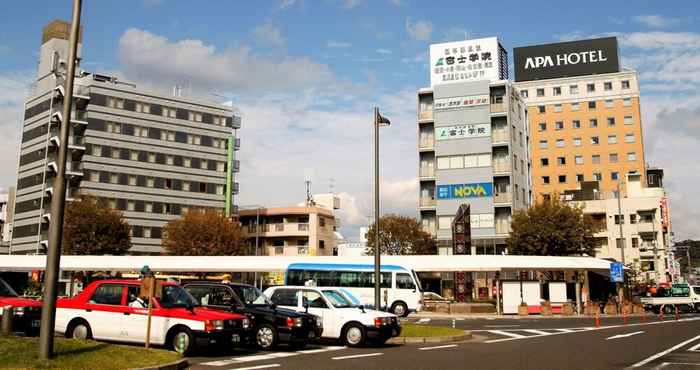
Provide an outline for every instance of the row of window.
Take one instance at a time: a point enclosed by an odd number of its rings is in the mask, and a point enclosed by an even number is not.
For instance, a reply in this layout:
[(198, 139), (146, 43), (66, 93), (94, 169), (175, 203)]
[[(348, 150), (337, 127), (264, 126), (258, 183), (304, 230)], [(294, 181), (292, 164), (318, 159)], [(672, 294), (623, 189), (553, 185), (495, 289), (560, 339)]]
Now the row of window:
[(160, 189), (190, 192), (224, 195), (225, 186), (221, 184), (217, 184), (166, 178), (118, 173), (104, 171), (86, 170), (85, 176), (89, 181), (97, 183), (104, 183)]
[(181, 167), (215, 171), (224, 173), (227, 169), (226, 162), (196, 158), (137, 150), (113, 147), (95, 144), (88, 144), (88, 153), (94, 156), (151, 163), (170, 165)]
[(485, 153), (481, 154), (458, 155), (450, 156), (437, 156), (437, 169), (460, 169), (464, 168), (487, 167), (492, 166), (492, 162), (491, 153)]
[[(624, 137), (624, 143), (635, 143), (636, 139), (634, 133), (627, 133)], [(612, 134), (607, 136), (607, 144), (617, 144), (618, 142), (616, 134)], [(590, 145), (600, 145), (600, 136), (590, 136)], [(547, 149), (549, 146), (549, 142), (547, 139), (539, 140), (539, 149)], [(558, 148), (562, 148), (566, 146), (565, 139), (555, 139), (555, 146)], [(577, 147), (582, 145), (582, 139), (579, 137), (574, 137), (572, 141), (573, 146)]]
[[(570, 96), (571, 95), (575, 95), (579, 93), (579, 84), (572, 84), (568, 86)], [(553, 96), (562, 96), (562, 86), (553, 86), (551, 92)], [(613, 81), (604, 81), (603, 84), (603, 91), (613, 91)], [(597, 83), (586, 83), (586, 92), (595, 92), (597, 88)], [(625, 90), (630, 89), (630, 80), (621, 80), (620, 85), (621, 89)], [(536, 97), (546, 97), (545, 88), (536, 88)], [(529, 95), (529, 89), (521, 89), (520, 93), (522, 97), (527, 98)]]
[[(577, 102), (570, 103), (571, 112), (580, 111), (581, 103)], [(563, 104), (558, 103), (552, 105), (554, 112), (559, 113), (563, 112)], [(614, 108), (614, 99), (605, 99), (604, 104), (605, 108)], [(587, 102), (588, 109), (589, 111), (597, 109), (597, 102), (594, 100)], [(623, 98), (622, 103), (624, 107), (629, 107), (633, 104), (631, 98)], [(538, 112), (542, 114), (547, 112), (546, 105), (538, 105)]]
[(232, 125), (232, 117), (228, 117), (220, 116), (208, 113), (187, 110), (182, 108), (177, 108), (142, 102), (138, 102), (133, 100), (97, 94), (91, 94), (91, 104), (117, 109), (122, 109), (147, 114), (157, 115), (168, 118), (173, 118), (195, 122), (207, 123), (225, 127)]
[[(638, 213), (629, 214), (629, 224), (646, 223), (650, 223), (654, 222), (655, 216), (654, 218), (654, 213), (649, 212), (646, 212), (637, 214)], [(625, 224), (625, 218), (623, 214), (621, 218), (620, 215), (615, 214), (614, 217), (614, 224), (619, 225), (620, 223)]]
[[(608, 159), (609, 163), (619, 163), (619, 157), (618, 153), (608, 153)], [(592, 164), (601, 164), (601, 158), (599, 154), (593, 154), (591, 157)], [(540, 159), (540, 167), (549, 167), (549, 157), (544, 157)], [(627, 161), (637, 161), (636, 152), (627, 152)], [(574, 160), (575, 164), (580, 165), (584, 164), (584, 160), (582, 155), (575, 155)], [(562, 156), (556, 158), (557, 165), (562, 166), (566, 165), (566, 156)]]
[[(485, 214), (470, 214), (470, 224), (471, 228), (493, 228), (495, 224), (494, 215), (493, 213), (489, 213)], [(452, 222), (455, 216), (438, 216), (438, 229), (451, 229)]]
[[(555, 130), (557, 131), (565, 129), (565, 125), (564, 121), (555, 121), (554, 126)], [(616, 121), (615, 117), (607, 117), (606, 122), (608, 127), (616, 127)], [(589, 119), (588, 126), (590, 128), (598, 128), (598, 119), (593, 118)], [(581, 121), (577, 119), (571, 121), (571, 128), (576, 129), (581, 129)], [(624, 116), (623, 123), (626, 125), (630, 125), (634, 124), (634, 120), (632, 116)], [(539, 122), (538, 125), (538, 131), (543, 132), (547, 130), (547, 122)]]
[[(593, 172), (592, 177), (592, 181), (603, 181), (603, 176), (601, 172)], [(610, 175), (610, 180), (615, 181), (620, 180), (620, 172), (614, 171), (609, 173)], [(557, 177), (558, 183), (563, 184), (567, 183), (568, 181), (567, 175), (558, 175)], [(550, 176), (541, 176), (541, 184), (546, 185), (551, 184)], [(576, 183), (586, 181), (583, 174), (576, 174)]]
[(199, 145), (213, 147), (222, 149), (226, 149), (227, 145), (227, 139), (220, 138), (203, 135), (190, 134), (183, 132), (141, 126), (130, 124), (115, 122), (96, 120), (89, 120), (89, 128), (110, 133), (127, 135), (171, 142), (176, 142), (186, 144)]

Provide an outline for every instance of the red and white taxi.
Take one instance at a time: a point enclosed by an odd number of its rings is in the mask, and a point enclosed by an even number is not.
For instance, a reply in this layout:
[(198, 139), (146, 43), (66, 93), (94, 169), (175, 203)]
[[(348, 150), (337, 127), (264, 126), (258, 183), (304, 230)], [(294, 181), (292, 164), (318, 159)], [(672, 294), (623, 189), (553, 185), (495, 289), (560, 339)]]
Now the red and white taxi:
[(13, 331), (23, 332), (27, 335), (37, 335), (39, 331), (42, 302), (37, 300), (21, 297), (13, 290), (11, 286), (2, 279), (0, 279), (0, 316), (2, 316), (5, 306), (12, 306), (14, 314), (13, 321)]
[[(141, 284), (139, 280), (103, 280), (91, 283), (87, 288), (73, 298), (59, 299), (57, 303), (56, 323), (55, 330), (70, 338), (107, 340), (124, 342), (145, 343), (148, 310), (146, 304), (138, 298)], [(212, 345), (224, 346), (239, 343), (249, 329), (250, 325), (249, 319), (242, 315), (204, 308), (185, 290), (175, 283), (163, 282), (160, 299), (154, 299), (151, 321), (150, 343), (165, 346), (185, 354), (190, 353), (195, 346)]]

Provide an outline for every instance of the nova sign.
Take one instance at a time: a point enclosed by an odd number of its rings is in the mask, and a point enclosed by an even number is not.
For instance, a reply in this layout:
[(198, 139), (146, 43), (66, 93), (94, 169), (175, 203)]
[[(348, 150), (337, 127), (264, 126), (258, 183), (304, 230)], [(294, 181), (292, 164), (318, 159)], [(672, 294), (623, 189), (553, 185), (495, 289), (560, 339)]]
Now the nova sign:
[(489, 197), (493, 195), (493, 183), (473, 183), (471, 184), (460, 184), (438, 185), (437, 188), (437, 199), (457, 199), (481, 197)]
[(619, 66), (617, 40), (614, 36), (600, 39), (585, 40), (515, 48), (514, 52), (515, 68), (515, 82), (605, 73), (619, 72)]

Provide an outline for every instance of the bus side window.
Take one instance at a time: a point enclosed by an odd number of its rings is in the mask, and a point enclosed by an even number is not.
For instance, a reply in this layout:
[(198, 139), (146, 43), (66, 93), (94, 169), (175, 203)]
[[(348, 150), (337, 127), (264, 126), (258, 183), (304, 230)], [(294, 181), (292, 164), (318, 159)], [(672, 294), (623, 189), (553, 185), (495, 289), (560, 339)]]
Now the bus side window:
[(396, 278), (396, 287), (399, 289), (411, 289), (411, 290), (415, 289), (415, 284), (414, 284), (410, 275), (405, 273), (397, 273)]

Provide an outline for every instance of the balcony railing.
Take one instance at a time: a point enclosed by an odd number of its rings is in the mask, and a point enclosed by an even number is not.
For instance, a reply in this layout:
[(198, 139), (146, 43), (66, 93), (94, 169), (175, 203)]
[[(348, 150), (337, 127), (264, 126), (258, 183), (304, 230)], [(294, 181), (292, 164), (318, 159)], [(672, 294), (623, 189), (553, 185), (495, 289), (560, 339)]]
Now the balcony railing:
[(512, 193), (510, 192), (503, 192), (505, 193), (500, 193), (495, 195), (494, 198), (494, 202), (497, 203), (511, 203), (512, 201)]
[(434, 197), (421, 197), (419, 202), (421, 207), (431, 207), (436, 206), (436, 201)]
[(430, 149), (434, 147), (434, 145), (435, 141), (433, 137), (428, 137), (430, 138), (421, 138), (419, 141), (419, 148), (422, 149)]
[(299, 223), (297, 226), (298, 231), (308, 231), (309, 229), (309, 224), (307, 223)]
[(432, 109), (430, 110), (425, 110), (418, 112), (418, 119), (422, 121), (425, 120), (432, 120), (433, 118), (433, 111)]
[(496, 234), (506, 234), (510, 233), (511, 229), (510, 220), (500, 220), (496, 219), (495, 224)]
[(493, 130), (492, 133), (492, 142), (505, 142), (509, 141), (509, 139), (508, 130)]
[(505, 112), (505, 104), (503, 103), (491, 103), (490, 106), (491, 112), (494, 113), (500, 113)]
[(435, 176), (435, 172), (433, 167), (423, 167), (425, 168), (420, 168), (419, 175), (421, 177), (433, 177)]
[(510, 172), (511, 170), (511, 166), (510, 162), (506, 161), (493, 161), (493, 172)]

